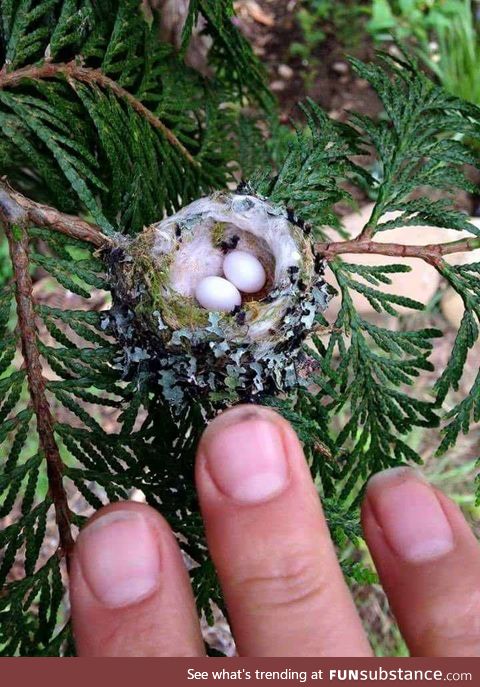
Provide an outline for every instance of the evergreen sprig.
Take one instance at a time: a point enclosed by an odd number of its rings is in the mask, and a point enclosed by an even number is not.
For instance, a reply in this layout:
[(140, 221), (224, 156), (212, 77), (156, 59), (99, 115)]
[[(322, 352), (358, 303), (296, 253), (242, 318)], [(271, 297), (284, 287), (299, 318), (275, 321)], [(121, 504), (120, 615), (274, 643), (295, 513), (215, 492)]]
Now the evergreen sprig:
[[(30, 198), (96, 223), (71, 235), (71, 217), (59, 233), (59, 215), (37, 205), (29, 215), (27, 200), (1, 186), (0, 214), (7, 233), (10, 259), (0, 243), (0, 349), (0, 488), (1, 546), (0, 651), (3, 655), (70, 655), (74, 650), (62, 599), (64, 567), (77, 529), (85, 523), (86, 504), (95, 510), (109, 501), (129, 498), (135, 489), (167, 518), (194, 567), (191, 575), (199, 609), (211, 620), (211, 601), (224, 605), (206, 545), (193, 479), (195, 449), (211, 409), (200, 404), (187, 406), (179, 418), (145, 377), (124, 378), (118, 366), (119, 349), (104, 331), (104, 316), (87, 306), (91, 291), (108, 289), (103, 265), (90, 238), (115, 232), (133, 233), (213, 188), (225, 187), (235, 162), (245, 161), (245, 175), (253, 165), (251, 146), (263, 143), (255, 120), (274, 109), (258, 63), (232, 22), (232, 2), (191, 0), (180, 53), (158, 40), (156, 20), (142, 13), (138, 0), (5, 0), (0, 10), (0, 52), (4, 67), (0, 74), (0, 166), (13, 186)], [(310, 468), (322, 494), (331, 533), (341, 552), (359, 540), (358, 505), (367, 477), (381, 468), (420, 459), (409, 445), (409, 433), (417, 427), (433, 427), (444, 421), (442, 402), (461, 380), (468, 352), (479, 335), (479, 264), (450, 266), (439, 246), (409, 248), (374, 242), (376, 232), (423, 222), (469, 232), (473, 237), (448, 248), (448, 253), (478, 247), (478, 232), (447, 198), (432, 202), (418, 191), (427, 186), (449, 190), (470, 187), (461, 170), (475, 160), (461, 137), (479, 137), (480, 111), (444, 93), (407, 61), (383, 57), (381, 65), (353, 64), (378, 92), (388, 118), (378, 121), (352, 114), (349, 125), (333, 122), (310, 100), (302, 107), (307, 125), (290, 136), (284, 161), (272, 172), (268, 148), (258, 152), (263, 168), (253, 175), (250, 188), (289, 208), (290, 218), (312, 232), (338, 283), (342, 305), (333, 326), (319, 317), (319, 331), (309, 344), (311, 387), (282, 398), (263, 398), (293, 423), (303, 443)], [(420, 372), (433, 369), (428, 359), (438, 330), (392, 330), (373, 324), (355, 310), (353, 293), (367, 299), (375, 310), (396, 316), (401, 308), (420, 310), (422, 303), (383, 291), (392, 276), (407, 273), (405, 265), (365, 266), (342, 260), (338, 255), (372, 252), (421, 258), (439, 270), (464, 299), (465, 313), (449, 362), (431, 397), (417, 398), (411, 390)], [(349, 197), (344, 184), (361, 178), (378, 196), (372, 216), (359, 237), (333, 243), (327, 227), (340, 229), (334, 204)], [(479, 418), (479, 377), (468, 395), (447, 416), (442, 451)], [(183, 56), (199, 16), (212, 39), (210, 79), (185, 66)], [(37, 301), (32, 291), (32, 273), (48, 274), (62, 294), (75, 294), (83, 306), (67, 310)], [(358, 155), (368, 151), (381, 162), (382, 174), (378, 183), (358, 163)], [(358, 581), (372, 581), (372, 575), (342, 553), (344, 572)], [(114, 429), (108, 432), (102, 421), (102, 408), (114, 414)], [(257, 108), (252, 118), (242, 109), (246, 103)], [(58, 531), (51, 535), (53, 517)]]
[[(442, 404), (450, 389), (457, 390), (470, 352), (480, 337), (480, 262), (454, 266), (444, 263), (438, 267), (443, 275), (461, 297), (464, 305), (464, 312), (448, 364), (435, 385), (438, 405)], [(446, 418), (448, 423), (444, 430), (442, 442), (438, 450), (439, 455), (443, 453), (455, 444), (460, 433), (467, 434), (472, 422), (480, 422), (480, 370), (476, 376), (467, 396), (453, 407), (447, 414)], [(480, 499), (480, 489), (476, 497)]]
[[(47, 521), (54, 509), (59, 519), (56, 488), (52, 482), (52, 462), (57, 448), (66, 467), (64, 474), (74, 482), (85, 497), (92, 488), (87, 468), (94, 467), (98, 484), (105, 483), (105, 492), (111, 500), (128, 496), (120, 481), (128, 463), (131, 470), (134, 459), (115, 438), (105, 433), (88, 410), (91, 404), (117, 407), (125, 397), (125, 386), (119, 386), (119, 376), (108, 363), (116, 349), (102, 334), (101, 317), (98, 313), (85, 311), (61, 311), (46, 305), (35, 306), (31, 293), (21, 293), (35, 313), (36, 322), (30, 322), (29, 341), (19, 325), (25, 306), (18, 305), (18, 315), (13, 312), (14, 288), (11, 284), (3, 289), (0, 299), (0, 338), (2, 342), (0, 358), (2, 401), (0, 405), (0, 450), (3, 458), (0, 479), (1, 516), (7, 523), (0, 535), (0, 546), (3, 550), (0, 579), (4, 592), (0, 601), (0, 612), (5, 620), (0, 623), (0, 653), (4, 655), (24, 655), (57, 653), (69, 637), (63, 635), (64, 641), (59, 645), (57, 634), (61, 622), (60, 605), (64, 594), (61, 551), (70, 545), (60, 529), (60, 549), (46, 554)], [(99, 273), (102, 266), (88, 254), (88, 249), (75, 240), (58, 237), (39, 229), (31, 229), (29, 250), (30, 270), (41, 267), (52, 274), (69, 291), (88, 298), (92, 287), (99, 288), (102, 284)], [(53, 434), (46, 443), (40, 433), (42, 411), (35, 404), (35, 394), (41, 394), (57, 416)], [(44, 379), (36, 380), (27, 346), (35, 349), (52, 371)], [(22, 349), (26, 369), (17, 369), (13, 359), (18, 347)], [(12, 230), (11, 241), (24, 243), (24, 228)], [(43, 326), (50, 335), (51, 341), (39, 337)], [(75, 422), (67, 414), (63, 423), (59, 413), (77, 415)], [(74, 469), (69, 464), (74, 458), (81, 467)], [(73, 523), (70, 512), (63, 514)], [(37, 252), (41, 240), (43, 254)], [(57, 246), (62, 258), (54, 251)], [(118, 471), (118, 481), (112, 476)], [(70, 478), (69, 470), (76, 474)]]
[[(340, 288), (342, 304), (327, 346), (317, 340), (317, 347), (321, 356), (321, 374), (328, 379), (336, 393), (329, 403), (333, 415), (348, 407), (348, 420), (336, 437), (335, 453), (342, 461), (341, 478), (347, 478), (341, 497), (346, 499), (357, 483), (363, 484), (371, 473), (409, 461), (420, 462), (420, 458), (409, 445), (408, 434), (415, 427), (433, 427), (440, 424), (433, 401), (414, 397), (410, 389), (422, 370), (434, 370), (428, 359), (433, 347), (433, 340), (442, 335), (439, 330), (394, 331), (371, 323), (356, 312), (351, 293), (357, 291), (367, 299), (375, 310), (398, 316), (397, 306), (421, 310), (422, 304), (406, 298), (383, 292), (379, 287), (383, 283), (391, 283), (387, 274), (407, 272), (404, 265), (390, 265), (384, 268), (360, 266), (343, 262), (335, 262), (331, 265)], [(351, 277), (352, 273), (361, 273), (367, 284), (359, 282)], [(328, 387), (320, 392), (327, 397), (331, 396)]]
[[(372, 237), (378, 232), (400, 227), (427, 225), (468, 231), (478, 237), (480, 230), (468, 220), (466, 215), (455, 210), (453, 203), (453, 194), (460, 189), (475, 192), (476, 186), (466, 177), (465, 164), (478, 165), (478, 159), (468, 144), (468, 138), (479, 139), (479, 119), (478, 108), (451, 95), (435, 84), (424, 74), (420, 72), (416, 63), (406, 58), (398, 59), (379, 52), (378, 64), (365, 64), (354, 58), (350, 60), (357, 74), (368, 81), (375, 90), (386, 113), (386, 118), (375, 120), (366, 115), (351, 113), (350, 121), (360, 132), (362, 142), (374, 151), (380, 166), (380, 181), (377, 191), (377, 201), (363, 233), (363, 237)], [(447, 197), (437, 201), (415, 194), (422, 188), (442, 189)], [(395, 213), (395, 218), (385, 218), (386, 213)]]
[(235, 27), (232, 21), (235, 13), (233, 0), (191, 0), (182, 35), (182, 52), (185, 53), (191, 40), (193, 28), (197, 25), (200, 16), (206, 23), (203, 31), (211, 37), (213, 42), (210, 56), (210, 61), (215, 70), (216, 76), (226, 82), (235, 94), (236, 101), (245, 94), (259, 103), (265, 111), (270, 111), (275, 105), (275, 101), (266, 84), (266, 73), (261, 64), (254, 58), (251, 46), (242, 34)]
[(339, 184), (339, 179), (345, 180), (361, 176), (365, 179), (369, 179), (368, 173), (352, 161), (352, 157), (362, 152), (361, 142), (353, 129), (347, 125), (331, 120), (326, 113), (310, 99), (299, 107), (306, 121), (306, 128), (297, 127), (295, 136), (288, 147), (280, 168), (274, 174), (268, 167), (259, 170), (251, 176), (250, 185), (252, 190), (290, 208), (301, 216), (302, 220), (314, 226), (316, 235), (320, 239), (325, 238), (322, 226), (340, 227), (340, 222), (334, 210), (334, 204), (342, 200), (351, 201), (350, 193)]
[[(230, 177), (229, 163), (235, 159), (236, 124), (240, 112), (233, 104), (247, 104), (243, 90), (231, 84), (231, 70), (210, 80), (185, 66), (181, 55), (158, 39), (158, 20), (148, 21), (137, 0), (109, 0), (100, 3), (89, 0), (24, 0), (2, 3), (0, 57), (6, 68), (0, 80), (0, 167), (16, 187), (67, 212), (87, 211), (106, 234), (120, 228), (123, 232), (136, 231), (212, 188), (225, 186)], [(250, 92), (266, 91), (259, 66), (250, 47), (229, 21), (228, 3), (192, 3), (192, 12), (203, 15), (207, 28), (241, 65), (237, 76), (253, 86)]]

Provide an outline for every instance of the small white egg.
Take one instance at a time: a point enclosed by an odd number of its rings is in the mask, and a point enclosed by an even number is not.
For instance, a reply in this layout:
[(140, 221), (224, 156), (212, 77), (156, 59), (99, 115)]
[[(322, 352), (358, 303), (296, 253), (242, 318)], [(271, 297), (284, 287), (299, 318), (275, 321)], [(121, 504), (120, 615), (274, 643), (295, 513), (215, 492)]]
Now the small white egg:
[(195, 291), (195, 296), (199, 304), (204, 308), (210, 311), (219, 312), (231, 312), (242, 303), (241, 295), (237, 288), (230, 282), (222, 277), (214, 276), (210, 276), (202, 279), (198, 284)]
[(236, 250), (228, 254), (223, 263), (223, 270), (226, 278), (240, 290), (245, 293), (255, 293), (261, 290), (265, 284), (266, 280), (266, 275), (264, 267), (258, 259), (253, 255), (244, 251)]

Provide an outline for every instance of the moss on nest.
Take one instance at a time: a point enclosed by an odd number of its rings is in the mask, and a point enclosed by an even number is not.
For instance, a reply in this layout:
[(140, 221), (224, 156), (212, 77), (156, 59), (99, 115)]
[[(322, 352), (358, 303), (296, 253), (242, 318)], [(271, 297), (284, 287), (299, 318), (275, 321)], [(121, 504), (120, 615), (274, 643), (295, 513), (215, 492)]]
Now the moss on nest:
[(212, 228), (211, 233), (211, 239), (213, 247), (220, 247), (225, 238), (225, 224), (222, 222), (215, 222)]

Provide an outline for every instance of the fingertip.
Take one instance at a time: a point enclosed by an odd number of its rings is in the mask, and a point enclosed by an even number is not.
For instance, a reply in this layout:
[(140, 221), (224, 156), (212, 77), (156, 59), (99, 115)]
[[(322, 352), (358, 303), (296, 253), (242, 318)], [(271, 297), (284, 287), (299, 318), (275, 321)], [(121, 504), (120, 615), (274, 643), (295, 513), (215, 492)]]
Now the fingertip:
[[(316, 489), (300, 442), (291, 425), (272, 409), (255, 406), (240, 406), (223, 413), (210, 424), (199, 445), (196, 464), (197, 487), (210, 550), (224, 592), (240, 655), (273, 655), (320, 655), (331, 650), (369, 656), (369, 649), (339, 567)], [(347, 629), (340, 639), (336, 634), (335, 622), (341, 617)]]
[(203, 433), (199, 443), (199, 449), (201, 449), (218, 433), (231, 426), (249, 422), (262, 421), (275, 423), (280, 429), (284, 430), (290, 427), (289, 423), (274, 409), (264, 406), (253, 404), (239, 404), (220, 413), (209, 423)]
[(243, 411), (224, 417), (215, 427), (211, 427), (200, 448), (199, 461), (204, 463), (205, 469), (219, 494), (234, 502), (248, 504), (262, 503), (280, 494), (288, 485), (290, 478), (290, 470), (281, 430), (277, 421), (272, 419), (270, 414), (262, 412)]
[(123, 502), (100, 509), (81, 531), (77, 540), (71, 567), (70, 590), (74, 631), (78, 653), (84, 656), (145, 656), (202, 655), (202, 644), (194, 602), (184, 561), (172, 531), (161, 515), (148, 505), (131, 502)]
[(138, 603), (156, 591), (160, 585), (162, 572), (167, 559), (177, 562), (179, 553), (175, 538), (168, 524), (162, 516), (149, 505), (135, 502), (120, 502), (106, 506), (97, 511), (80, 532), (75, 547), (74, 565), (80, 569), (81, 577), (97, 601), (104, 606), (114, 608)]
[(412, 479), (429, 484), (419, 469), (406, 465), (401, 465), (384, 469), (373, 474), (368, 480), (365, 494), (366, 498), (370, 497), (374, 498), (382, 491), (384, 487), (390, 487), (401, 484)]
[(443, 557), (455, 548), (455, 538), (449, 520), (435, 491), (418, 471), (405, 467), (397, 467), (378, 474), (371, 479), (367, 489), (367, 497), (376, 519), (383, 531), (386, 539), (394, 552), (407, 563), (417, 564)]
[(82, 531), (78, 539), (76, 549), (76, 557), (82, 577), (97, 602), (107, 608), (118, 608), (136, 603), (153, 594), (160, 584), (161, 565), (160, 546), (154, 529), (142, 509), (118, 508), (103, 512)]
[(368, 546), (403, 635), (413, 655), (428, 656), (444, 656), (477, 655), (480, 635), (471, 629), (477, 621), (479, 605), (477, 591), (480, 566), (480, 551), (476, 540), (458, 506), (445, 495), (427, 482), (417, 470), (405, 467), (385, 471), (376, 476), (369, 482), (362, 508), (362, 523)]
[(118, 514), (118, 519), (121, 520), (123, 516), (126, 520), (130, 516), (140, 522), (141, 521), (154, 530), (161, 538), (175, 539), (168, 523), (162, 515), (150, 505), (136, 501), (121, 501), (113, 503), (107, 504), (95, 512), (81, 529), (77, 538), (77, 546), (85, 537), (91, 527), (100, 519), (103, 521), (106, 516), (110, 517), (114, 514)]

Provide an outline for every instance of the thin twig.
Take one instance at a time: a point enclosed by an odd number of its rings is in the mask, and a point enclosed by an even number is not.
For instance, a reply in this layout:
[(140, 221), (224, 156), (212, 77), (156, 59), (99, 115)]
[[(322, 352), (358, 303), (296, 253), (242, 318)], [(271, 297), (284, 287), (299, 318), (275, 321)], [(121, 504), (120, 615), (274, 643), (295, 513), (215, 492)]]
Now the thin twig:
[(419, 258), (433, 265), (438, 265), (441, 261), (443, 256), (461, 252), (469, 252), (480, 248), (480, 237), (471, 237), (441, 244), (417, 245), (406, 245), (391, 243), (380, 243), (375, 241), (355, 240), (327, 243), (320, 243), (316, 245), (316, 250), (328, 260), (332, 260), (335, 256), (343, 254), (379, 254), (387, 256), (406, 258)]
[(71, 237), (87, 242), (98, 248), (106, 246), (110, 241), (97, 226), (74, 216), (62, 213), (46, 205), (40, 204), (28, 199), (21, 194), (15, 191), (7, 184), (0, 181), (0, 213), (7, 218), (11, 218), (9, 224), (15, 223), (23, 225), (30, 224), (41, 227), (47, 227)]
[(11, 72), (0, 72), (0, 89), (7, 87), (14, 87), (19, 85), (23, 79), (30, 79), (37, 80), (54, 78), (59, 75), (88, 84), (95, 84), (103, 88), (108, 89), (120, 98), (126, 101), (135, 111), (146, 119), (151, 125), (162, 133), (172, 146), (176, 147), (192, 166), (199, 167), (199, 164), (177, 137), (161, 120), (138, 99), (114, 80), (107, 76), (99, 69), (94, 69), (83, 67), (74, 61), (66, 63), (56, 63), (46, 62), (40, 65), (30, 65)]
[(0, 210), (0, 222), (4, 224), (9, 245), (16, 289), (16, 297), (19, 329), (31, 400), (36, 419), (40, 446), (46, 460), (49, 489), (54, 504), (56, 521), (58, 527), (61, 551), (68, 561), (74, 545), (71, 529), (70, 512), (67, 496), (63, 484), (63, 476), (64, 466), (54, 434), (54, 421), (45, 392), (45, 383), (39, 351), (37, 345), (37, 333), (32, 292), (32, 280), (29, 272), (28, 235), (24, 225), (17, 223), (18, 216), (6, 214), (8, 209), (2, 206)]

